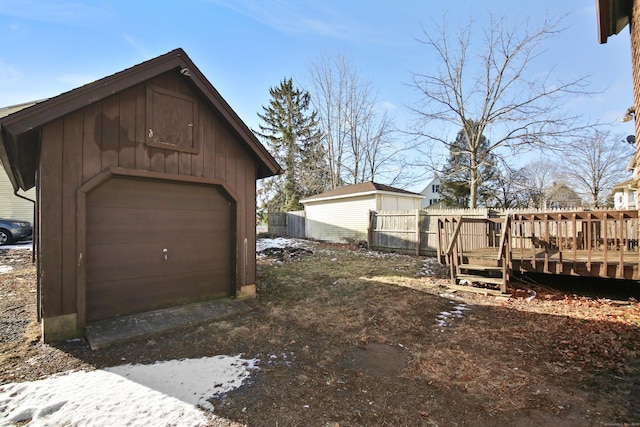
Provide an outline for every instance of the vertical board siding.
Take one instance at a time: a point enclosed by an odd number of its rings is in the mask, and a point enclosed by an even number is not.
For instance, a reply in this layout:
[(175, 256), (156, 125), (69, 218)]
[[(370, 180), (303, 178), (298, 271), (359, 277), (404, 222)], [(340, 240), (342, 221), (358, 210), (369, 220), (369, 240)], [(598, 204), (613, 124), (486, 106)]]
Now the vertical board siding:
[(135, 168), (136, 135), (135, 134), (137, 119), (136, 115), (137, 93), (136, 88), (131, 88), (119, 94), (119, 137), (118, 166), (131, 169)]
[(103, 169), (114, 166), (119, 166), (119, 148), (120, 126), (119, 95), (114, 95), (105, 99), (103, 103), (101, 135), (101, 157), (102, 155), (101, 168)]
[(83, 126), (82, 155), (82, 181), (86, 182), (102, 170), (101, 161), (102, 107), (102, 102), (87, 106), (84, 110)]
[(39, 225), (40, 236), (39, 241), (40, 252), (39, 257), (40, 268), (38, 278), (40, 286), (43, 308), (42, 317), (50, 317), (63, 314), (62, 289), (62, 277), (63, 257), (62, 234), (63, 195), (62, 191), (63, 149), (63, 121), (59, 120), (43, 128), (43, 143), (41, 147), (40, 205), (42, 219)]
[(247, 157), (245, 160), (244, 172), (245, 170), (245, 184), (243, 194), (245, 195), (246, 225), (244, 233), (248, 240), (248, 244), (246, 249), (248, 255), (246, 260), (247, 266), (247, 270), (244, 284), (253, 284), (256, 280), (256, 265), (255, 261), (256, 245), (256, 233), (249, 230), (256, 230), (256, 217), (255, 204), (247, 203), (248, 200), (256, 200), (256, 168), (252, 167), (254, 163)]
[(77, 242), (76, 233), (76, 216), (72, 214), (76, 212), (76, 190), (82, 183), (82, 150), (83, 144), (77, 141), (82, 141), (83, 133), (83, 112), (79, 111), (64, 118), (63, 123), (63, 133), (64, 137), (62, 151), (63, 164), (62, 175), (62, 227), (61, 232), (63, 253), (62, 258), (62, 313), (70, 313), (75, 311), (76, 303), (76, 246)]
[(194, 133), (199, 139), (197, 153), (188, 153), (147, 146), (146, 111), (146, 82), (111, 96), (43, 126), (40, 166), (39, 213), (41, 222), (38, 236), (41, 242), (39, 265), (43, 307), (47, 307), (44, 317), (75, 313), (78, 299), (76, 290), (78, 274), (77, 233), (77, 189), (109, 167), (119, 167), (164, 173), (168, 176), (184, 175), (222, 180), (237, 197), (237, 241), (235, 249), (238, 270), (236, 286), (255, 283), (255, 186), (257, 170), (256, 161), (240, 144), (239, 138), (201, 98), (194, 95), (193, 89), (186, 85), (183, 76), (162, 76), (152, 79), (152, 84), (194, 97), (198, 103), (198, 127)]
[(205, 176), (210, 178), (214, 178), (218, 175), (215, 169), (216, 165), (216, 149), (218, 144), (216, 137), (216, 122), (213, 120), (200, 120), (200, 125), (202, 129), (203, 138), (202, 141), (204, 142), (201, 147), (202, 159), (202, 165), (197, 168), (194, 168), (194, 173), (198, 173), (198, 169), (202, 169), (198, 176)]
[(147, 132), (146, 125), (146, 89), (145, 85), (138, 85), (136, 88), (136, 104), (135, 115), (136, 119), (134, 132), (133, 132), (135, 139), (135, 161), (134, 168), (141, 170), (150, 170), (150, 155), (147, 145), (145, 144)]

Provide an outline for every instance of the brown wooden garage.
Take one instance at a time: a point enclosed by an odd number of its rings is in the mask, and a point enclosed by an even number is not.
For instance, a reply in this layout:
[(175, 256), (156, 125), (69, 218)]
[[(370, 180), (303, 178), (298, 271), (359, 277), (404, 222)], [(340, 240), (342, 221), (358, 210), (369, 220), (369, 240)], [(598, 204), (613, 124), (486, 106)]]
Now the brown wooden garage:
[(87, 322), (223, 296), (242, 297), (255, 293), (255, 234), (256, 180), (283, 172), (278, 164), (181, 49), (177, 50), (32, 106), (0, 119), (0, 159), (15, 189), (37, 188), (35, 236), (38, 271), (39, 309), (45, 341), (51, 341), (82, 335)]

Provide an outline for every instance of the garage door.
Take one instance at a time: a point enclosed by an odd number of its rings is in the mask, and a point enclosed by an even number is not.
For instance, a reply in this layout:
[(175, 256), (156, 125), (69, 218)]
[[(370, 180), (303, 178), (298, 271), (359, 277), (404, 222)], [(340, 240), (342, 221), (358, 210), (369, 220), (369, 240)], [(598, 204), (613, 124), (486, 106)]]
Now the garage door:
[(233, 263), (232, 258), (232, 230), (231, 203), (213, 186), (113, 177), (87, 195), (86, 264), (86, 320), (96, 320), (204, 299), (231, 295)]

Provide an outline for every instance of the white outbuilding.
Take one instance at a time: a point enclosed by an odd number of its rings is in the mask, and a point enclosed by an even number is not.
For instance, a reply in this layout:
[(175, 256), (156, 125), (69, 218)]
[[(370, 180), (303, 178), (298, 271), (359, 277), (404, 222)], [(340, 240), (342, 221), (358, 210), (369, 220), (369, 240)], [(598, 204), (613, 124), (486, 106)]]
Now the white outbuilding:
[(369, 223), (369, 211), (403, 211), (420, 209), (420, 202), (425, 196), (421, 194), (373, 182), (364, 182), (343, 187), (306, 198), (300, 201), (304, 206), (306, 221), (306, 238), (341, 243), (366, 240)]

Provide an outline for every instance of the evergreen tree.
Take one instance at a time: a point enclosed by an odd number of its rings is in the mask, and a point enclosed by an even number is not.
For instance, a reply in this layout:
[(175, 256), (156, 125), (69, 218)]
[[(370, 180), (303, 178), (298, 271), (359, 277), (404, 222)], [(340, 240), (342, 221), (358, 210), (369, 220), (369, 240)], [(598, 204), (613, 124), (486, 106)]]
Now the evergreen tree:
[(459, 131), (455, 139), (449, 146), (449, 158), (440, 175), (442, 181), (440, 189), (442, 201), (445, 206), (456, 207), (469, 207), (472, 179), (475, 175), (478, 183), (477, 200), (477, 206), (485, 206), (495, 195), (495, 181), (499, 174), (496, 156), (489, 151), (490, 143), (484, 135), (480, 135), (476, 149), (472, 151), (465, 135), (469, 134), (469, 129), (477, 129), (477, 124), (470, 120), (465, 129)]
[(264, 203), (263, 207), (269, 211), (290, 211), (302, 209), (299, 199), (324, 191), (325, 181), (322, 174), (327, 172), (322, 163), (323, 159), (319, 133), (317, 129), (317, 120), (315, 111), (310, 111), (310, 93), (294, 88), (291, 77), (282, 81), (279, 86), (270, 88), (271, 99), (268, 106), (263, 106), (263, 113), (257, 113), (263, 123), (259, 125), (260, 131), (255, 133), (264, 139), (274, 157), (285, 169), (285, 174), (265, 181), (260, 191)]

